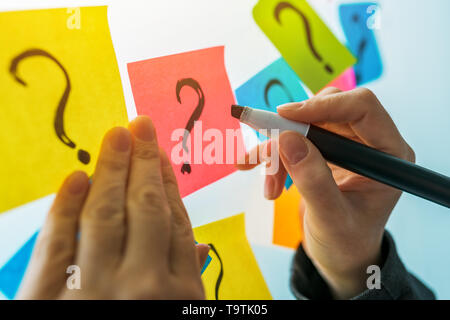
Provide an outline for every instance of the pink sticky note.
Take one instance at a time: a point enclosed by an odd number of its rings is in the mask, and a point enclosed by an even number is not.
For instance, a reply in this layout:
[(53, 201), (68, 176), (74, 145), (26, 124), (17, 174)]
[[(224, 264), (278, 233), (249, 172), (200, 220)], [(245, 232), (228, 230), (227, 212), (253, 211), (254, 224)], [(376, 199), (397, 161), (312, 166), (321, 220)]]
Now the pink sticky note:
[(235, 103), (234, 97), (224, 65), (224, 47), (222, 46), (145, 60), (128, 64), (128, 70), (138, 115), (148, 115), (153, 121), (157, 131), (159, 143), (164, 149), (171, 160), (179, 185), (181, 196), (183, 197), (235, 171), (234, 161), (245, 152), (239, 122), (231, 116), (231, 105)]
[(327, 87), (335, 87), (339, 89), (344, 91), (348, 91), (353, 89), (356, 88), (356, 79), (355, 74), (353, 68), (349, 68), (337, 78), (330, 83)]

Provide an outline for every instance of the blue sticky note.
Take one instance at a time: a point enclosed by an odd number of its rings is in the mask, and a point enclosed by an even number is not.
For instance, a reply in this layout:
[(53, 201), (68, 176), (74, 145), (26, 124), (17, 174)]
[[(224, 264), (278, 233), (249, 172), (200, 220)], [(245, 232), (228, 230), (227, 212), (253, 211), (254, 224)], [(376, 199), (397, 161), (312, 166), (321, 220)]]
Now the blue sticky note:
[(32, 252), (37, 238), (38, 232), (36, 232), (16, 253), (0, 270), (0, 289), (3, 293), (8, 299), (13, 299), (15, 296), (21, 283), (29, 262), (31, 257)]
[(201, 272), (202, 275), (212, 260), (212, 259), (210, 255), (208, 255), (204, 265), (203, 266)]
[(359, 61), (354, 67), (356, 77), (357, 85), (361, 85), (374, 80), (378, 78), (382, 75), (383, 69), (382, 61), (374, 31), (377, 26), (377, 13), (378, 3), (368, 2), (366, 3), (353, 3), (340, 5), (339, 10), (340, 21), (347, 40), (349, 49)]
[[(241, 86), (235, 92), (236, 98), (239, 105), (248, 106), (255, 108), (276, 112), (276, 106), (291, 102), (299, 102), (308, 99), (308, 95), (303, 88), (300, 80), (296, 74), (285, 61), (282, 57), (265, 68)], [(284, 186), (288, 189), (292, 185), (292, 181), (289, 175)], [(264, 142), (267, 138), (257, 132), (258, 138)]]

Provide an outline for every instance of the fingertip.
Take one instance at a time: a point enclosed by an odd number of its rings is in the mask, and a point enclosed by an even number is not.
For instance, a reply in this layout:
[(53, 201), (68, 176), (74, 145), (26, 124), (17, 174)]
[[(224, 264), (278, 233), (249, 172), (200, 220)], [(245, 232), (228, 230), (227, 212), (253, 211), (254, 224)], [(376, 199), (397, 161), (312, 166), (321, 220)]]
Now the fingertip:
[(111, 148), (116, 151), (121, 152), (125, 152), (130, 150), (131, 144), (131, 135), (128, 129), (127, 129), (123, 127), (115, 127), (108, 131), (106, 135), (105, 136), (104, 141), (108, 142)]
[(87, 190), (89, 186), (89, 178), (85, 172), (81, 171), (76, 171), (67, 177), (67, 178), (63, 186), (71, 195), (77, 195), (84, 194)]
[(133, 135), (134, 136), (139, 139), (143, 141), (153, 141), (156, 136), (156, 131), (154, 126), (153, 123), (149, 117), (145, 115), (142, 115), (137, 117), (132, 121), (131, 121), (129, 125), (129, 129)]
[(288, 161), (288, 164), (293, 165), (298, 163), (308, 156), (309, 150), (307, 142), (305, 137), (298, 133), (293, 131), (286, 131), (281, 134), (279, 138), (279, 143), (280, 153), (283, 158)]

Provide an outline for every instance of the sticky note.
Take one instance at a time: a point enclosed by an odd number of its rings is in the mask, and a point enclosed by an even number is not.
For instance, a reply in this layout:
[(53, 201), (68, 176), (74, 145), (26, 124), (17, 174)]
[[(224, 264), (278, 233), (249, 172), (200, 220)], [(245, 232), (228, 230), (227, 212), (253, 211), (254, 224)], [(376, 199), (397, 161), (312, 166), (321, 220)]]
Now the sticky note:
[[(299, 78), (284, 60), (283, 58), (280, 58), (255, 75), (241, 86), (235, 92), (237, 101), (239, 105), (248, 106), (259, 109), (275, 112), (278, 105), (293, 102), (300, 102), (309, 98), (302, 86)], [(288, 177), (285, 184), (287, 190), (292, 184), (292, 179)], [(261, 141), (267, 140), (267, 137), (256, 132)]]
[(224, 47), (215, 47), (146, 60), (128, 64), (128, 70), (138, 115), (147, 115), (151, 117), (155, 125), (160, 145), (164, 148), (172, 162), (179, 185), (181, 196), (183, 197), (235, 171), (234, 162), (245, 153), (239, 121), (231, 116), (231, 105), (235, 103), (233, 92), (224, 66)]
[(0, 289), (8, 299), (14, 299), (15, 296), (19, 288), (32, 255), (32, 252), (36, 242), (38, 232), (36, 232), (17, 252), (0, 270)]
[(349, 68), (337, 78), (330, 83), (327, 87), (334, 87), (339, 89), (343, 91), (348, 91), (356, 88), (356, 79), (355, 74), (353, 68)]
[[(300, 80), (296, 74), (285, 61), (283, 58), (279, 58), (268, 66), (259, 72), (246, 82), (236, 89), (235, 93), (238, 104), (241, 105), (274, 112), (279, 105), (291, 102), (299, 102), (308, 99), (308, 96), (301, 84)], [(266, 137), (258, 134), (261, 140), (266, 140)]]
[(361, 85), (379, 78), (382, 74), (383, 70), (383, 65), (374, 30), (377, 26), (377, 20), (378, 4), (371, 2), (366, 3), (360, 3), (344, 4), (339, 6), (339, 14), (342, 27), (347, 39), (348, 45), (351, 51), (356, 57), (358, 61), (354, 67), (357, 84)]
[(290, 0), (286, 1), (274, 0), (260, 0), (253, 10), (253, 15), (256, 22), (262, 30), (280, 52), (283, 57), (297, 74), (305, 85), (315, 94), (357, 61), (352, 54), (341, 44), (316, 13), (305, 0)]
[(2, 114), (0, 118), (0, 139), (2, 146), (0, 162), (0, 175), (2, 179), (0, 186), (0, 212), (4, 211), (55, 192), (66, 175), (75, 170), (84, 170), (92, 174), (103, 135), (110, 127), (127, 124), (127, 117), (120, 77), (108, 25), (106, 7), (86, 7), (78, 10), (79, 24), (73, 22), (73, 11), (62, 9), (38, 10), (0, 13), (0, 43), (5, 44), (0, 51), (0, 95), (2, 99)]
[(240, 214), (202, 226), (194, 228), (194, 235), (197, 241), (211, 245), (210, 255), (214, 258), (203, 274), (202, 278), (206, 293), (207, 299), (214, 300), (233, 300), (258, 299), (265, 300), (272, 299), (271, 295), (251, 248), (246, 237), (244, 214)]
[[(202, 275), (210, 263), (212, 259), (210, 255), (208, 254), (205, 262), (202, 267), (201, 272)], [(199, 244), (197, 243), (199, 242), (195, 241), (196, 244)]]
[(282, 246), (295, 249), (297, 248), (302, 239), (303, 233), (303, 225), (300, 219), (300, 214), (299, 210), (301, 197), (294, 184), (289, 190), (284, 190), (281, 196), (274, 201), (274, 220), (273, 239), (273, 243)]

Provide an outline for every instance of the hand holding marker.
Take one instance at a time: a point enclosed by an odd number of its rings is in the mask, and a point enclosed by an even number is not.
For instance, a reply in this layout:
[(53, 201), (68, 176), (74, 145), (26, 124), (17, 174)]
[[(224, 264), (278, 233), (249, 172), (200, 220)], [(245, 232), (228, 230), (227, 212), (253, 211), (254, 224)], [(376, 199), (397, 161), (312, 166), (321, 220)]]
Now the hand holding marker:
[(284, 131), (296, 131), (310, 140), (319, 150), (325, 159), (334, 164), (343, 168), (393, 187), (450, 208), (450, 178), (396, 157), (369, 147), (313, 125), (294, 121), (283, 118), (276, 113), (234, 105), (230, 108), (232, 116), (256, 130), (266, 129), (269, 136), (271, 129), (278, 129), (280, 134)]

